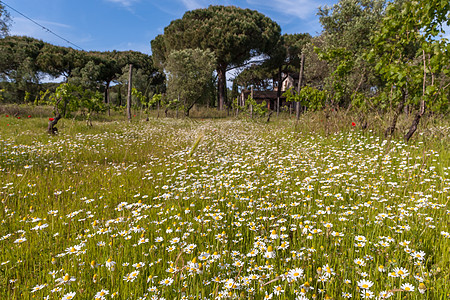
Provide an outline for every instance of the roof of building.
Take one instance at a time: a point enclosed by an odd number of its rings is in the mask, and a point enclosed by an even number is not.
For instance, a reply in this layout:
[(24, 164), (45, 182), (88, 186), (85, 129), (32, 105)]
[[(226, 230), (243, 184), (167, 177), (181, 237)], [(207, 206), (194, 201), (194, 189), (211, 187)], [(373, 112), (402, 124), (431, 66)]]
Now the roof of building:
[[(254, 90), (253, 93), (253, 97), (255, 100), (260, 99), (258, 100), (273, 99), (277, 99), (277, 91), (258, 91)], [(251, 91), (249, 90), (243, 90), (241, 94), (245, 95), (244, 96), (244, 98), (246, 98), (251, 95)], [(281, 96), (279, 97), (284, 99), (286, 97)]]
[(298, 80), (299, 78), (299, 73), (288, 73), (290, 74), (286, 74), (295, 80)]

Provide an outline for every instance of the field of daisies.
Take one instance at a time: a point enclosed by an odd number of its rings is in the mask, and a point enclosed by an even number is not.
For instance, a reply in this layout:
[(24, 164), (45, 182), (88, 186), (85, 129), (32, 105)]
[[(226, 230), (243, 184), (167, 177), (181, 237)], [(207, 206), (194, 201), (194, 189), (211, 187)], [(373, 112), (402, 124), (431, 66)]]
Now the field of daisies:
[(450, 176), (450, 152), (440, 143), (430, 144), (419, 136), (409, 144), (393, 139), (388, 141), (377, 135), (351, 126), (338, 132), (316, 133), (297, 130), (293, 121), (278, 121), (267, 124), (242, 120), (184, 120), (164, 119), (127, 123), (121, 121), (97, 123), (91, 128), (80, 122), (64, 120), (58, 137), (45, 134), (47, 119), (5, 119), (0, 119), (0, 193), (1, 202), (0, 255), (0, 299), (318, 299), (448, 299), (450, 288)]

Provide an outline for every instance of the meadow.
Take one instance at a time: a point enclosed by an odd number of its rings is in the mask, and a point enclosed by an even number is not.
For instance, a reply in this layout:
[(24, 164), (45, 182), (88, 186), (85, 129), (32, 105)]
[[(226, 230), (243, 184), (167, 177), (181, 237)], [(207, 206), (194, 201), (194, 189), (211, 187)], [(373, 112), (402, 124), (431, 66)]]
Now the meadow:
[(448, 299), (450, 295), (450, 211), (448, 206), (450, 185), (450, 156), (448, 141), (450, 126), (431, 124), (407, 144), (396, 138), (386, 140), (376, 131), (351, 125), (351, 118), (330, 131), (313, 116), (302, 116), (300, 123), (287, 119), (276, 119), (268, 123), (249, 120), (151, 118), (148, 122), (135, 120), (131, 123), (122, 120), (96, 122), (89, 128), (84, 121), (62, 120), (58, 136), (46, 134), (47, 117), (14, 118), (1, 115), (0, 120), (0, 197), (2, 201), (0, 237), (0, 299), (348, 299)]

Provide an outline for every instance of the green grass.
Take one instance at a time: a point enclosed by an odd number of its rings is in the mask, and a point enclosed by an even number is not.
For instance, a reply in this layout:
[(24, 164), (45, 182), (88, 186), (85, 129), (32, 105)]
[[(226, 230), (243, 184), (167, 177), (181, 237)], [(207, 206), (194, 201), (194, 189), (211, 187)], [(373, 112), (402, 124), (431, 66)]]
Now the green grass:
[[(303, 295), (308, 299), (343, 299), (343, 293), (351, 293), (354, 299), (361, 299), (362, 279), (369, 280), (368, 296), (391, 290), (391, 299), (448, 299), (450, 287), (449, 178), (448, 123), (425, 120), (428, 128), (420, 130), (410, 145), (397, 139), (385, 140), (380, 135), (385, 122), (373, 117), (367, 131), (351, 127), (352, 117), (344, 114), (327, 118), (321, 112), (305, 114), (298, 122), (286, 115), (269, 123), (245, 119), (192, 119), (152, 118), (147, 122), (136, 119), (130, 124), (122, 117), (107, 121), (95, 119), (91, 128), (79, 120), (61, 120), (58, 137), (46, 135), (47, 116), (27, 118), (0, 117), (0, 169), (2, 209), (0, 236), (0, 299), (63, 298), (75, 293), (74, 299), (92, 299), (103, 289), (107, 295), (97, 295), (99, 299), (129, 299), (158, 297), (168, 299), (210, 299), (221, 298), (262, 299), (267, 298), (294, 299)], [(399, 136), (406, 127), (407, 119), (400, 122)], [(405, 291), (407, 283), (412, 284), (414, 292)], [(295, 268), (300, 268), (299, 277), (292, 277)]]

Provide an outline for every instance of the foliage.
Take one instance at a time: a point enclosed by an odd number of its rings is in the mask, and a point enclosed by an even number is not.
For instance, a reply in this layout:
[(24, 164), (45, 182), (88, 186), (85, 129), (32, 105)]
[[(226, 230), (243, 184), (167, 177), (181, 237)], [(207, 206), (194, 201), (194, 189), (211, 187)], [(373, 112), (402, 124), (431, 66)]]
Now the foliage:
[(9, 29), (11, 22), (11, 18), (9, 12), (7, 11), (2, 3), (0, 3), (0, 38), (2, 38), (8, 35), (9, 33)]
[(249, 114), (251, 111), (251, 117), (255, 116), (260, 117), (264, 117), (265, 115), (268, 111), (267, 107), (266, 102), (263, 101), (262, 103), (258, 104), (255, 99), (250, 96), (249, 95), (247, 99), (245, 102), (244, 110), (248, 112)]
[(327, 51), (323, 51), (316, 47), (315, 50), (319, 58), (335, 65), (334, 70), (331, 74), (330, 83), (332, 90), (334, 93), (333, 101), (340, 102), (344, 102), (348, 92), (348, 88), (345, 81), (352, 70), (354, 65), (354, 60), (352, 53), (344, 48), (340, 48), (330, 49)]
[(62, 117), (70, 117), (72, 113), (80, 111), (84, 111), (90, 114), (93, 112), (104, 112), (106, 108), (103, 102), (102, 94), (97, 91), (95, 92), (82, 88), (82, 87), (67, 83), (63, 83), (57, 88), (55, 92), (51, 94), (47, 103), (55, 107), (55, 111), (60, 113)]
[(31, 93), (34, 98), (38, 97), (41, 83), (43, 77), (58, 78), (63, 77), (65, 82), (103, 93), (105, 103), (109, 101), (108, 95), (111, 82), (120, 82), (121, 75), (129, 73), (127, 67), (131, 63), (139, 74), (136, 78), (136, 87), (147, 95), (158, 89), (163, 90), (161, 87), (164, 77), (154, 66), (151, 56), (135, 51), (116, 51), (104, 52), (92, 51), (88, 52), (52, 45), (33, 38), (14, 36), (9, 36), (0, 40), (0, 80), (9, 83), (7, 87), (12, 95), (12, 101), (19, 103), (23, 100), (26, 92)]
[[(370, 111), (370, 108), (373, 108), (373, 105), (371, 106), (370, 107), (371, 101), (377, 101), (379, 97), (380, 96), (376, 97), (368, 98), (365, 94), (358, 92), (353, 95), (352, 96), (352, 100), (351, 105), (357, 110), (363, 113), (366, 113)], [(379, 105), (378, 107), (382, 109)]]
[(351, 101), (352, 95), (358, 91), (370, 96), (372, 87), (382, 84), (376, 74), (373, 65), (368, 63), (364, 54), (372, 48), (370, 36), (373, 36), (379, 26), (384, 12), (385, 0), (341, 0), (331, 7), (327, 6), (319, 8), (318, 15), (324, 30), (322, 34), (323, 40), (319, 48), (314, 48), (320, 58), (327, 62), (331, 71), (324, 80), (324, 85), (334, 94), (333, 101), (334, 102), (346, 107)]
[(44, 46), (44, 42), (34, 39), (26, 37), (15, 37), (9, 36), (4, 38), (0, 39), (0, 81), (5, 82), (5, 89), (10, 93), (11, 93), (18, 103), (22, 102), (25, 96), (25, 92), (32, 92), (34, 86), (39, 83), (41, 75), (38, 65), (36, 63), (36, 59)]
[[(133, 67), (132, 72), (133, 83), (133, 87), (142, 94), (145, 99), (150, 99), (155, 94), (164, 93), (166, 89), (165, 82), (165, 75), (155, 69), (151, 60), (148, 61), (149, 66), (142, 66), (136, 64), (137, 68)], [(112, 88), (117, 92), (116, 103), (118, 104), (123, 102), (120, 98), (126, 99), (126, 94), (121, 93), (126, 92), (128, 84), (128, 79), (129, 65), (123, 67), (121, 71), (120, 76), (113, 81), (118, 84)], [(140, 106), (142, 102), (138, 103), (132, 104), (134, 105)]]
[(175, 110), (177, 111), (181, 109), (182, 110), (184, 110), (184, 108), (181, 102), (178, 98), (173, 98), (175, 99), (170, 98), (166, 95), (164, 95), (164, 98), (162, 95), (160, 102), (161, 107), (165, 109), (166, 115), (167, 116), (168, 109), (169, 110)]
[(186, 115), (188, 115), (190, 110), (206, 93), (208, 85), (215, 67), (216, 61), (214, 53), (208, 50), (205, 51), (200, 49), (183, 49), (185, 50), (174, 51), (169, 55), (165, 63), (165, 67), (167, 74), (168, 83), (167, 94), (169, 98), (173, 98), (180, 99), (181, 102)]
[[(450, 4), (441, 6), (441, 1), (415, 1), (414, 3), (404, 2), (402, 6), (398, 3), (390, 4), (387, 9), (387, 13), (383, 21), (382, 30), (374, 38), (374, 47), (368, 57), (376, 62), (376, 68), (387, 82), (389, 89), (392, 85), (397, 89), (407, 89), (410, 103), (417, 103), (423, 96), (422, 84), (427, 84), (425, 95), (429, 100), (433, 99), (438, 88), (431, 80), (432, 75), (448, 74), (447, 63), (445, 59), (449, 56), (448, 49), (448, 39), (437, 39), (438, 34), (444, 33), (442, 23), (450, 23), (442, 18), (442, 10), (446, 11), (443, 16), (447, 15), (450, 10)], [(429, 75), (429, 80), (424, 82), (424, 72)], [(395, 96), (401, 93), (394, 93)], [(430, 15), (435, 17), (430, 19)], [(424, 71), (424, 62), (426, 66)]]
[(444, 85), (450, 72), (448, 68), (448, 62), (450, 58), (449, 39), (437, 37), (444, 34), (443, 24), (450, 25), (450, 3), (446, 1), (429, 0), (429, 1), (420, 0), (411, 2), (405, 1), (390, 3), (387, 8), (385, 17), (381, 28), (373, 38), (374, 47), (368, 56), (376, 65), (376, 69), (387, 83), (391, 97), (387, 99), (400, 106), (407, 104), (418, 106), (418, 112), (412, 126), (405, 139), (409, 139), (417, 127), (419, 121), (427, 106), (437, 109), (447, 109), (448, 105), (447, 91), (448, 85)]
[(133, 87), (131, 92), (132, 94), (132, 96), (136, 97), (139, 101), (140, 103), (146, 107), (148, 106), (147, 97), (145, 96), (135, 88)]
[(379, 26), (380, 18), (384, 15), (385, 0), (341, 0), (332, 6), (327, 6), (319, 7), (318, 12), (319, 20), (324, 30), (324, 34), (328, 44), (332, 48), (344, 48), (349, 51), (356, 54), (362, 54), (364, 50), (371, 47), (370, 38)]
[(162, 97), (162, 94), (154, 94), (150, 100), (148, 102), (148, 106), (150, 107), (156, 104), (161, 101)]
[(315, 49), (323, 49), (325, 44), (323, 34), (312, 38), (310, 42), (305, 45), (302, 52), (304, 55), (304, 81), (305, 85), (316, 87), (324, 87), (326, 81), (330, 74), (330, 67), (328, 62), (320, 59)]
[(89, 59), (87, 52), (75, 50), (71, 48), (63, 47), (45, 43), (36, 59), (36, 65), (39, 66), (40, 71), (46, 73), (54, 78), (64, 77), (66, 82), (88, 63)]
[(174, 20), (164, 30), (164, 34), (156, 37), (151, 43), (153, 56), (160, 65), (164, 64), (172, 51), (177, 50), (199, 48), (203, 50), (211, 50), (217, 59), (215, 67), (218, 75), (218, 87), (219, 109), (222, 109), (225, 100), (226, 84), (226, 72), (231, 67), (239, 66), (253, 57), (266, 53), (276, 45), (280, 37), (281, 30), (278, 24), (259, 12), (248, 9), (243, 9), (233, 6), (210, 6), (205, 9), (198, 9), (186, 12), (181, 19)]
[(241, 100), (240, 102), (239, 97), (233, 98), (231, 106), (232, 110), (236, 110), (245, 112), (245, 114), (243, 114), (244, 118), (263, 117), (264, 117), (267, 112), (268, 111), (267, 106), (265, 101), (262, 101), (259, 105), (257, 102), (250, 94), (241, 106)]
[(148, 114), (151, 107), (155, 105), (157, 103), (161, 101), (162, 97), (162, 95), (160, 94), (155, 94), (150, 98), (146, 97), (143, 93), (139, 91), (135, 88), (132, 88), (132, 95), (137, 98), (140, 103), (145, 109), (145, 113)]
[(48, 89), (44, 91), (40, 91), (38, 96), (36, 96), (34, 103), (34, 105), (39, 105), (41, 103), (45, 103), (50, 95), (51, 93), (49, 89)]
[(286, 97), (286, 101), (289, 102), (300, 102), (300, 98), (298, 93), (296, 93), (295, 88), (292, 87), (283, 93), (283, 97)]
[(103, 101), (103, 97), (101, 93), (97, 91), (83, 90), (81, 94), (81, 104), (79, 109), (83, 111), (83, 110), (87, 111), (88, 114), (104, 112), (106, 111), (106, 106)]
[(298, 73), (300, 65), (300, 57), (305, 46), (311, 41), (312, 37), (308, 33), (304, 34), (286, 34), (282, 35), (279, 41), (269, 53), (267, 58), (258, 63), (254, 63), (249, 67), (243, 70), (234, 80), (238, 85), (248, 89), (251, 85), (257, 90), (267, 90), (271, 84), (275, 86), (275, 82), (279, 82), (276, 84), (281, 87), (282, 82), (285, 78), (282, 77), (283, 73), (286, 78), (289, 73)]
[(282, 43), (285, 53), (285, 58), (282, 64), (282, 73), (294, 73), (298, 72), (301, 62), (301, 55), (304, 51), (305, 46), (310, 43), (312, 39), (311, 35), (307, 33), (301, 34), (284, 34), (282, 37)]
[(302, 106), (314, 111), (322, 109), (325, 105), (327, 98), (327, 92), (319, 90), (315, 88), (307, 86), (303, 86), (298, 94), (292, 87), (286, 91), (283, 95), (288, 102), (299, 102)]
[(241, 87), (245, 89), (250, 89), (252, 86), (256, 90), (266, 90), (270, 89), (272, 77), (273, 74), (266, 68), (265, 69), (263, 65), (253, 64), (245, 69), (233, 80), (233, 84)]

